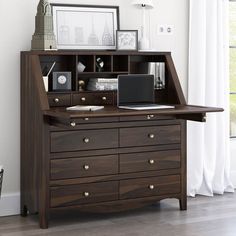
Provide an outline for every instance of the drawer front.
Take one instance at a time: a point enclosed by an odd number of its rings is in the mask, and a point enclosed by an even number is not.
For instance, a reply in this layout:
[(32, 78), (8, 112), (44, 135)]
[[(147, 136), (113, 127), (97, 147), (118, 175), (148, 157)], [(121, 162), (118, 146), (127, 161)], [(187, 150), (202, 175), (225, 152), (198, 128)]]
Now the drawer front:
[(168, 126), (152, 126), (148, 127), (132, 128), (121, 128), (120, 131), (120, 145), (121, 147), (142, 146), (150, 145), (167, 144), (180, 143), (180, 125), (170, 125)]
[(93, 92), (95, 93), (88, 93), (78, 94), (74, 94), (72, 97), (72, 101), (73, 105), (109, 105), (113, 105), (113, 93), (97, 93)]
[(82, 177), (97, 176), (104, 175), (117, 174), (118, 172), (118, 155), (112, 155), (108, 156), (98, 156), (94, 157), (78, 158), (72, 158), (56, 160), (52, 160), (51, 163), (51, 179), (53, 180), (60, 179), (75, 178)]
[(142, 178), (138, 179), (126, 180), (120, 182), (120, 199), (138, 198), (155, 196), (169, 194), (180, 193), (181, 190), (180, 177), (179, 175), (174, 175), (172, 176), (163, 176), (148, 178)]
[(75, 131), (53, 132), (51, 134), (51, 152), (57, 152), (76, 151), (85, 150), (98, 149), (113, 148), (117, 148), (118, 146), (118, 129), (106, 129), (102, 130), (97, 130)]
[(159, 116), (151, 114), (147, 115), (137, 116), (128, 116), (120, 117), (120, 121), (145, 121), (158, 120), (162, 120), (173, 119), (173, 117), (163, 116)]
[(69, 94), (54, 94), (52, 95), (48, 95), (49, 106), (50, 105), (52, 107), (70, 106), (71, 104), (71, 95)]
[(180, 168), (181, 152), (178, 150), (169, 150), (167, 151), (148, 152), (142, 153), (120, 154), (120, 173), (130, 173), (135, 172), (150, 171), (167, 169)]
[(119, 117), (99, 117), (93, 118), (94, 117), (89, 118), (91, 117), (87, 118), (89, 117), (85, 118), (87, 117), (78, 119), (73, 120), (77, 123), (75, 124), (85, 124), (100, 123), (108, 123), (119, 122)]
[(50, 193), (51, 193), (50, 206), (53, 207), (59, 207), (76, 205), (80, 204), (95, 203), (107, 201), (116, 200), (118, 199), (118, 183), (117, 181), (113, 181), (111, 182), (107, 182), (88, 184), (74, 185), (59, 187), (52, 187)]

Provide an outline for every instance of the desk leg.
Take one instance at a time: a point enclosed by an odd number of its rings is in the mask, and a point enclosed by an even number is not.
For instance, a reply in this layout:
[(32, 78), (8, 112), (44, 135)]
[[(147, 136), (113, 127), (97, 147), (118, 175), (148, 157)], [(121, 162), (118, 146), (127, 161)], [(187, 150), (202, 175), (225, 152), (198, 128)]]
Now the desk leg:
[(181, 212), (182, 211), (187, 210), (187, 197), (181, 197), (183, 198), (179, 199), (179, 204)]

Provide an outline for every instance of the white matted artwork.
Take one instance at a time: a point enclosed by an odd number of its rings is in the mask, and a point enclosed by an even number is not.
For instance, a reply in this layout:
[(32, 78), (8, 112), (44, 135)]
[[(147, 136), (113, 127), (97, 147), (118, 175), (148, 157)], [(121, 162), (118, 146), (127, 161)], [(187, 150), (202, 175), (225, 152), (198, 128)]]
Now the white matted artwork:
[(122, 50), (137, 51), (138, 49), (138, 31), (136, 30), (117, 30), (117, 50)]
[(53, 17), (54, 31), (56, 36), (57, 44), (58, 49), (90, 49), (101, 50), (116, 50), (116, 31), (119, 30), (119, 7), (113, 6), (103, 6), (81, 5), (74, 5), (52, 4)]

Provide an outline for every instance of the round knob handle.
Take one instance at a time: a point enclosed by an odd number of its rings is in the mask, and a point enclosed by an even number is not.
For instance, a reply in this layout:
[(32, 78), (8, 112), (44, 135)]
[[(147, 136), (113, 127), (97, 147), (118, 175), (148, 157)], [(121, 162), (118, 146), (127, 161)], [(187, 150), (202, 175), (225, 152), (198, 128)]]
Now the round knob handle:
[(147, 119), (149, 120), (155, 117), (153, 116), (155, 115), (147, 115)]
[(154, 134), (150, 134), (147, 136), (151, 139), (154, 139), (155, 137), (155, 135)]
[(84, 165), (83, 169), (84, 167), (84, 170), (89, 170), (90, 166), (88, 165)]
[(59, 103), (60, 101), (60, 99), (59, 98), (55, 98), (54, 101), (55, 103)]
[(155, 188), (154, 185), (149, 185), (149, 189), (152, 190)]
[(84, 118), (85, 121), (89, 121), (89, 118)]
[(86, 197), (89, 197), (90, 193), (89, 192), (85, 192), (82, 194)]
[(152, 165), (156, 162), (152, 159), (150, 161), (149, 159), (149, 164)]
[(70, 123), (71, 127), (75, 127), (76, 126), (76, 122), (72, 122)]
[(86, 99), (87, 98), (83, 97), (82, 96), (81, 101), (85, 102), (83, 101), (86, 101)]
[(88, 138), (84, 138), (84, 143), (89, 143), (90, 141), (90, 139)]
[(107, 97), (103, 96), (105, 97), (102, 97), (102, 100), (105, 101), (107, 100)]

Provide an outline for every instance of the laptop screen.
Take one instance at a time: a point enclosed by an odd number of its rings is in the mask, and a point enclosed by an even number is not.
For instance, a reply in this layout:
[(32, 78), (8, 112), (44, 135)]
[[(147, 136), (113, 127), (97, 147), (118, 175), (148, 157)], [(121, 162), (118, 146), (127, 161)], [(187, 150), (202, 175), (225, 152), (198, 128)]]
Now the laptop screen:
[(119, 76), (118, 77), (118, 106), (124, 105), (141, 104), (150, 104), (154, 103), (154, 76), (152, 75), (121, 75)]

